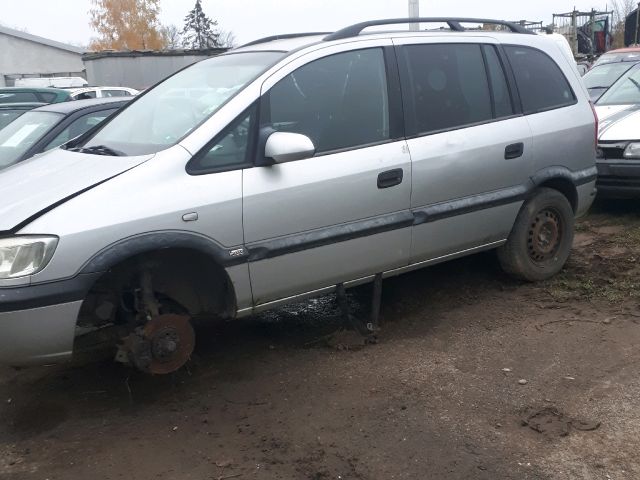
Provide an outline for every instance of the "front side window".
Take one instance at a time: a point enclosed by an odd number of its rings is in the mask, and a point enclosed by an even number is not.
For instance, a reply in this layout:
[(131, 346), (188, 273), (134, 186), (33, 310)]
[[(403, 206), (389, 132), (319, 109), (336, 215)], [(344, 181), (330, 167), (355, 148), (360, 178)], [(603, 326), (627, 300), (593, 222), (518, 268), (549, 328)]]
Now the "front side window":
[(336, 54), (309, 63), (279, 81), (264, 97), (261, 112), (261, 127), (269, 127), (279, 131), (298, 133), (308, 136), (315, 145), (317, 154), (379, 143), (390, 139), (388, 94), (383, 49), (374, 48)]
[(571, 105), (576, 102), (576, 98), (566, 78), (559, 67), (551, 58), (541, 51), (532, 48), (519, 46), (506, 46), (505, 50), (513, 71), (521, 100), (524, 114), (531, 114)]
[(56, 125), (65, 117), (61, 114), (50, 112), (27, 112), (12, 122), (0, 131), (0, 169), (5, 168), (19, 161), (24, 154)]
[(640, 68), (633, 68), (624, 74), (618, 81), (613, 84), (607, 92), (603, 94), (601, 98), (595, 103), (598, 105), (619, 105), (636, 104), (640, 103)]
[[(406, 76), (404, 88), (409, 111), (409, 129), (414, 134), (423, 134), (461, 127), (491, 120), (493, 116), (488, 80), (480, 45), (472, 44), (423, 44), (421, 45), (407, 45), (402, 48), (402, 61), (405, 66)], [(500, 77), (496, 76), (496, 86)]]
[(57, 147), (68, 141), (81, 135), (100, 123), (118, 109), (113, 109), (105, 110), (84, 115), (74, 121), (69, 125), (63, 129), (61, 133), (45, 147), (45, 150), (49, 150)]
[(82, 146), (86, 149), (102, 146), (129, 156), (155, 153), (173, 146), (214, 114), (230, 99), (277, 61), (285, 55), (281, 52), (250, 52), (222, 55), (199, 62), (174, 75), (150, 90), (108, 122)]

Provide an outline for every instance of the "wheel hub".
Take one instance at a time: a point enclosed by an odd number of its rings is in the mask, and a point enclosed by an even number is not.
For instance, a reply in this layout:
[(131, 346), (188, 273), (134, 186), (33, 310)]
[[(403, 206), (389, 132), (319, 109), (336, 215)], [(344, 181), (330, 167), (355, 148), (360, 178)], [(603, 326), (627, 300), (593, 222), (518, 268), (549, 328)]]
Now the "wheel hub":
[(189, 360), (195, 345), (195, 335), (188, 316), (172, 314), (162, 314), (153, 318), (135, 333), (126, 338), (125, 342), (131, 362), (140, 370), (154, 374), (169, 374), (179, 369)]
[(534, 261), (538, 263), (554, 258), (560, 246), (563, 232), (559, 215), (553, 210), (548, 208), (540, 211), (535, 217), (530, 227), (528, 239), (528, 250), (530, 258)]

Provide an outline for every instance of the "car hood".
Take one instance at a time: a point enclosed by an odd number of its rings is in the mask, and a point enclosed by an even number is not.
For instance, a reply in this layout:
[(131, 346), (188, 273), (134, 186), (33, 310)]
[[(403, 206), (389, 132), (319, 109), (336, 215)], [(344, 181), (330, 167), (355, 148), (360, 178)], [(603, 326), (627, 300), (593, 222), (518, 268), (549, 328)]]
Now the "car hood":
[(599, 141), (606, 141), (636, 140), (640, 139), (640, 105), (612, 105), (600, 106), (596, 105), (596, 111), (599, 121)]
[(0, 172), (0, 232), (13, 230), (20, 226), (29, 222), (50, 209), (63, 203), (73, 197), (149, 160), (153, 155), (130, 157), (117, 157), (93, 155), (56, 149), (15, 165)]

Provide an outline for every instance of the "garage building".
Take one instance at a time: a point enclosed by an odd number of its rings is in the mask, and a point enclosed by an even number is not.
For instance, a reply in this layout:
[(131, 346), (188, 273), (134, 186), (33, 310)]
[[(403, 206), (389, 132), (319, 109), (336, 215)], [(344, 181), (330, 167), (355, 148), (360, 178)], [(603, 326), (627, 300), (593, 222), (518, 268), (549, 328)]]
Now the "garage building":
[(0, 26), (0, 86), (13, 86), (16, 79), (22, 78), (72, 76), (85, 76), (82, 55), (84, 49), (2, 26)]

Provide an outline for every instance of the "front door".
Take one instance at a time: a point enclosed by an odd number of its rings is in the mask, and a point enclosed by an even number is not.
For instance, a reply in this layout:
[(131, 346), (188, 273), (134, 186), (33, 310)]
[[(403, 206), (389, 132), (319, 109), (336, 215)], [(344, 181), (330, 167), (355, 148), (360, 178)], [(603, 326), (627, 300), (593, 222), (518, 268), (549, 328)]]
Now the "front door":
[(243, 179), (243, 212), (245, 244), (249, 252), (250, 272), (254, 301), (257, 305), (360, 278), (408, 264), (412, 217), (409, 210), (411, 186), (411, 160), (397, 117), (400, 101), (397, 77), (389, 77), (386, 58), (392, 52), (388, 41), (368, 41), (366, 49), (343, 51), (345, 46), (331, 47), (299, 60), (279, 73), (277, 79), (265, 82), (260, 107), (260, 128), (304, 134), (312, 140), (316, 148), (314, 158), (244, 170)]

